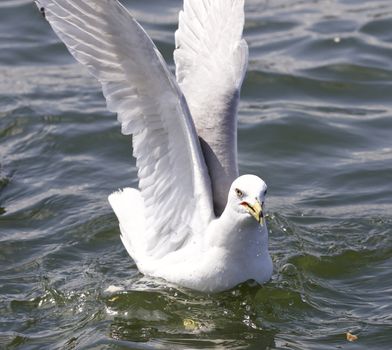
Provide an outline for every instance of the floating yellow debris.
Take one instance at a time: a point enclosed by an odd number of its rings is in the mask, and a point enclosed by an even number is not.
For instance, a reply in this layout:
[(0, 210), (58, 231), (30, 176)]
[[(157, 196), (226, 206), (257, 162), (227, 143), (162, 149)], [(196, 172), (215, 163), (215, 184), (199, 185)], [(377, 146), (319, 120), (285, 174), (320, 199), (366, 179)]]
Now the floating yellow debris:
[(199, 328), (199, 326), (197, 322), (191, 319), (184, 319), (183, 322), (183, 324), (186, 330), (191, 330), (191, 331)]
[(354, 335), (349, 332), (347, 332), (346, 335), (346, 339), (351, 342), (353, 342), (357, 340), (358, 338), (358, 336)]

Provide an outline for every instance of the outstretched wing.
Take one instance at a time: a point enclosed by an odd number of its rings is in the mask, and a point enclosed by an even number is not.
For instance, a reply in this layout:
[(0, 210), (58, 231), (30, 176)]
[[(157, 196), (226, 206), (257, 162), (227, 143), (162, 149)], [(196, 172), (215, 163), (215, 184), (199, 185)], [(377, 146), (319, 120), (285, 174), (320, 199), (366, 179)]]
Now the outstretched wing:
[(38, 0), (37, 5), (44, 10), (47, 20), (75, 58), (87, 67), (94, 76), (101, 82), (108, 109), (118, 114), (118, 119), (121, 123), (123, 135), (133, 134), (133, 153), (137, 161), (139, 180), (139, 186), (145, 207), (147, 229), (146, 236), (151, 254), (157, 253), (162, 254), (181, 245), (190, 235), (204, 230), (212, 217), (212, 200), (209, 178), (195, 129), (185, 101), (176, 83), (156, 47), (142, 28), (117, 0)]
[(179, 16), (179, 27), (175, 35), (176, 43), (176, 49), (174, 53), (177, 80), (186, 99), (198, 133), (202, 140), (203, 150), (212, 181), (215, 208), (218, 213), (222, 211), (225, 205), (228, 191), (233, 180), (238, 176), (237, 159), (237, 110), (239, 99), (239, 93), (246, 70), (248, 59), (248, 46), (242, 37), (244, 22), (244, 0), (184, 0), (184, 7)]

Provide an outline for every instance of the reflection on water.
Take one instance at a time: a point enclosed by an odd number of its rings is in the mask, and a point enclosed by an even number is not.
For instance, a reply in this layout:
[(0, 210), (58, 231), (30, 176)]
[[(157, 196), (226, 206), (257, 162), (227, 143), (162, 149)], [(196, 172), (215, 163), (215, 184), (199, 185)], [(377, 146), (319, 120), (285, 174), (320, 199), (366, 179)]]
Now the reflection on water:
[[(267, 203), (271, 247), (275, 268), (272, 281), (263, 287), (246, 284), (224, 293), (207, 295), (176, 288), (164, 282), (142, 277), (120, 243), (117, 221), (107, 202), (107, 195), (118, 188), (137, 185), (137, 176), (128, 138), (121, 135), (116, 118), (107, 112), (99, 86), (69, 55), (29, 0), (13, 0), (0, 3), (0, 334), (0, 342), (8, 349), (152, 349), (214, 348), (287, 349), (324, 349), (354, 347), (358, 349), (389, 349), (391, 342), (391, 281), (392, 246), (390, 238), (392, 219), (391, 101), (392, 53), (392, 3), (388, 0), (366, 1), (351, 0), (289, 1), (247, 0), (245, 35), (250, 47), (250, 62), (242, 94), (239, 119), (239, 159), (241, 172), (259, 174), (270, 185)], [(180, 0), (125, 1), (125, 3), (151, 34), (173, 69), (172, 51)], [(344, 336), (347, 330), (359, 337), (350, 345)]]

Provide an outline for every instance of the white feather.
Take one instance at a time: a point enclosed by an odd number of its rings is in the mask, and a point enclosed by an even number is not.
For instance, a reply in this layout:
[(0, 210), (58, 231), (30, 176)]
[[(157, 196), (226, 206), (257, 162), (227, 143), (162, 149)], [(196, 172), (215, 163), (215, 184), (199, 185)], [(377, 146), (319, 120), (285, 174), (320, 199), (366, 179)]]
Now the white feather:
[(184, 0), (184, 8), (179, 17), (179, 27), (175, 35), (176, 49), (174, 53), (177, 80), (188, 103), (199, 136), (202, 140), (202, 147), (211, 178), (215, 210), (217, 215), (221, 214), (226, 204), (227, 194), (231, 184), (238, 176), (237, 159), (237, 111), (240, 88), (245, 75), (248, 59), (248, 47), (242, 36), (244, 21), (244, 0)]
[[(75, 58), (87, 67), (94, 76), (101, 82), (104, 95), (109, 109), (117, 113), (124, 134), (133, 134), (133, 153), (136, 158), (139, 171), (139, 186), (144, 205), (145, 227), (143, 234), (144, 245), (140, 245), (145, 251), (140, 254), (158, 257), (181, 246), (192, 235), (202, 235), (213, 216), (211, 189), (208, 174), (202, 154), (196, 132), (185, 101), (175, 81), (157, 49), (140, 25), (134, 20), (126, 9), (116, 1), (110, 0), (95, 1), (91, 0), (39, 0), (38, 5), (44, 7), (47, 20)], [(127, 249), (133, 244), (134, 237), (124, 230), (127, 215), (134, 218), (136, 214), (130, 210), (127, 214), (122, 211), (120, 215), (124, 242), (128, 242)], [(127, 195), (127, 191), (122, 195), (113, 196), (111, 202), (118, 212), (121, 205), (125, 202), (122, 197)]]
[(136, 264), (144, 258), (146, 257), (142, 255), (146, 252), (146, 242), (144, 239), (144, 233), (146, 229), (145, 222), (144, 204), (139, 190), (129, 188), (125, 188), (111, 194), (108, 199), (120, 223), (121, 239), (127, 251), (133, 258)]

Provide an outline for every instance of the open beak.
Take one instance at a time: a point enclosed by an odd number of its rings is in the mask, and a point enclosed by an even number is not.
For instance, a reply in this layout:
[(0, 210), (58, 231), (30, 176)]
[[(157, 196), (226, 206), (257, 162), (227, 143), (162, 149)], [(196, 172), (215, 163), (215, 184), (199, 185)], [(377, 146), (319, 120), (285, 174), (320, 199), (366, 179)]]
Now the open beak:
[(256, 199), (255, 203), (252, 205), (247, 202), (242, 202), (241, 205), (243, 205), (250, 214), (262, 225), (263, 223), (263, 211), (262, 204), (258, 201), (260, 200)]

